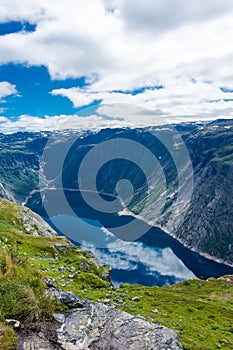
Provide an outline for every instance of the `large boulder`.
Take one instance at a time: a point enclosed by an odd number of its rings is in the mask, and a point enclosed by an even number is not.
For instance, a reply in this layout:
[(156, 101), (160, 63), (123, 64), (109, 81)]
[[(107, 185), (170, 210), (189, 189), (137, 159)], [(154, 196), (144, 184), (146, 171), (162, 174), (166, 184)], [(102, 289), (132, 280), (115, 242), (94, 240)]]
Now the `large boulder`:
[[(57, 349), (74, 350), (127, 350), (181, 350), (182, 347), (175, 332), (163, 326), (147, 322), (138, 317), (135, 317), (127, 313), (99, 303), (84, 301), (83, 308), (76, 309), (66, 316), (60, 317), (55, 328), (56, 332), (56, 338), (53, 334), (53, 340), (46, 336), (46, 332), (37, 334), (31, 334), (26, 337), (21, 338), (21, 345), (20, 349), (30, 350), (35, 349), (53, 350)], [(60, 322), (62, 318), (64, 322)]]

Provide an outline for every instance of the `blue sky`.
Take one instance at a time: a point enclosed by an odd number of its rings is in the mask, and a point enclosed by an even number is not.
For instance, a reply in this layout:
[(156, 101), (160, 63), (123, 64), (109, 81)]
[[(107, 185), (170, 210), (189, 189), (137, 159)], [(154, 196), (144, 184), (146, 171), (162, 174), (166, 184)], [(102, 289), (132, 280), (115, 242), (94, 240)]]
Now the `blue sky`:
[(4, 113), (4, 115), (11, 118), (13, 117), (17, 117), (23, 114), (27, 114), (42, 117), (47, 114), (51, 115), (66, 114), (74, 114), (78, 109), (73, 107), (73, 105), (71, 101), (60, 96), (53, 96), (49, 93), (54, 89), (65, 88), (69, 88), (74, 86), (84, 87), (84, 78), (74, 79), (67, 79), (63, 81), (55, 80), (51, 80), (47, 68), (43, 66), (39, 67), (27, 67), (23, 65), (9, 63), (5, 65), (0, 66), (0, 76), (3, 81), (7, 81), (17, 87), (18, 94), (4, 98), (8, 103), (2, 102), (1, 107), (7, 106), (7, 109)]
[(19, 130), (52, 130), (70, 123), (80, 129), (122, 126), (141, 126), (188, 121), (211, 120), (219, 118), (233, 118), (233, 50), (232, 46), (233, 30), (233, 2), (226, 0), (187, 1), (183, 0), (147, 0), (143, 2), (138, 0), (85, 0), (59, 0), (33, 2), (29, 0), (2, 0), (0, 7), (0, 132), (13, 132)]

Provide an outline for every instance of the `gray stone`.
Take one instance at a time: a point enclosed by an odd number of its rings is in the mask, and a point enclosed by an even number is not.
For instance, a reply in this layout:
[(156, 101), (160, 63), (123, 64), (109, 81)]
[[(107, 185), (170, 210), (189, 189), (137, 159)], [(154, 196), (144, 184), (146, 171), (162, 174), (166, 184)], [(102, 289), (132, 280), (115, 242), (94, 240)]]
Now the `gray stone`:
[(136, 296), (132, 298), (132, 301), (140, 301), (140, 297)]
[(65, 315), (60, 313), (54, 313), (53, 316), (56, 321), (60, 323), (64, 323), (65, 321)]
[(152, 312), (155, 313), (159, 313), (159, 310), (157, 309), (153, 309)]
[(108, 272), (99, 275), (100, 278), (105, 281), (110, 282), (110, 271), (106, 271)]
[(83, 302), (84, 301), (80, 298), (74, 293), (70, 291), (63, 291), (57, 288), (55, 289), (49, 289), (46, 294), (50, 296), (55, 299), (59, 300), (61, 303), (66, 305), (70, 308), (81, 308), (84, 306)]
[(57, 349), (76, 350), (167, 350), (182, 350), (182, 347), (175, 332), (163, 326), (147, 322), (141, 318), (133, 316), (125, 312), (103, 304), (91, 302), (79, 299), (74, 293), (61, 291), (57, 289), (53, 291), (50, 288), (49, 293), (58, 299), (64, 301), (68, 301), (74, 297), (82, 302), (82, 308), (73, 310), (66, 318), (63, 314), (54, 314), (54, 318), (62, 324), (58, 328), (55, 326), (54, 333), (48, 332), (50, 327), (47, 323), (47, 332), (45, 328), (43, 331), (24, 333), (19, 332), (19, 341), (18, 350), (53, 350)]
[(58, 342), (62, 348), (71, 350), (80, 349), (103, 350), (107, 349), (116, 350), (180, 350), (182, 347), (175, 332), (165, 327), (147, 322), (122, 311), (114, 309), (102, 304), (98, 304), (90, 302), (86, 302), (83, 309), (73, 311), (71, 315), (67, 317), (66, 321), (62, 326), (58, 332)]
[(63, 265), (58, 267), (58, 271), (62, 272), (66, 270), (66, 269)]
[(84, 261), (80, 263), (79, 268), (81, 271), (87, 271), (89, 267), (89, 264), (86, 262)]
[(31, 334), (21, 339), (19, 339), (19, 344), (18, 342), (17, 350), (53, 350), (58, 349), (57, 346), (56, 346), (46, 339), (42, 339), (39, 335), (35, 334)]
[(55, 288), (54, 279), (52, 278), (45, 278), (45, 282), (47, 287), (50, 288)]
[(109, 298), (103, 300), (104, 305), (105, 304), (109, 304), (111, 301), (111, 299), (107, 299)]
[(54, 248), (61, 252), (65, 254), (67, 252), (67, 248), (68, 249), (66, 244), (60, 243), (58, 243), (54, 245)]

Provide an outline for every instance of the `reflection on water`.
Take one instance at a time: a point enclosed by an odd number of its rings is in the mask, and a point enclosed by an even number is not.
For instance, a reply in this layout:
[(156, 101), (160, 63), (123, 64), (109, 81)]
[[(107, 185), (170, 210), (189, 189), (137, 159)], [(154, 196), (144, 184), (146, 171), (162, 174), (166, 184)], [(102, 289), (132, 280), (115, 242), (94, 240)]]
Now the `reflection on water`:
[[(184, 248), (181, 244), (159, 229), (151, 228), (147, 234), (139, 241), (133, 242), (126, 242), (117, 238), (98, 221), (89, 219), (82, 219), (67, 215), (58, 215), (52, 218), (53, 224), (57, 225), (62, 233), (66, 235), (81, 248), (92, 251), (97, 258), (112, 269), (111, 279), (114, 284), (118, 286), (121, 282), (134, 283), (138, 283), (151, 286), (156, 285), (160, 286), (168, 284), (172, 284), (183, 280), (192, 278), (196, 276), (206, 278), (212, 276), (218, 276), (222, 274), (229, 273), (232, 269), (222, 264), (218, 264)], [(124, 221), (124, 216), (118, 219)]]
[(146, 285), (159, 285), (172, 284), (182, 280), (192, 278), (195, 276), (173, 252), (170, 247), (161, 248), (155, 247), (149, 247), (141, 242), (126, 242), (116, 238), (113, 234), (103, 227), (99, 221), (87, 219), (82, 219), (66, 215), (58, 215), (53, 218), (53, 223), (59, 227), (65, 235), (67, 235), (72, 241), (78, 243), (81, 248), (92, 251), (96, 257), (105, 264), (112, 268), (111, 278), (113, 283), (117, 286), (120, 282), (135, 283), (140, 283)]

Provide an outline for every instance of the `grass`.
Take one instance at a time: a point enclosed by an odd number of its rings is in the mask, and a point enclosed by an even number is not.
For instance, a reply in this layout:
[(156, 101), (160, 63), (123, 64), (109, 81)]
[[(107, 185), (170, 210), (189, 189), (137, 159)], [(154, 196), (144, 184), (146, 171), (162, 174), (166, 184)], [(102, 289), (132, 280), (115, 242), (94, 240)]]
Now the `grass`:
[[(44, 279), (48, 277), (53, 278), (55, 284), (61, 289), (73, 291), (81, 297), (94, 301), (99, 300), (110, 299), (110, 303), (134, 315), (141, 315), (148, 321), (162, 324), (171, 328), (177, 332), (185, 350), (194, 350), (233, 349), (233, 285), (225, 279), (211, 279), (207, 281), (197, 280), (186, 281), (172, 286), (158, 287), (147, 287), (139, 285), (124, 284), (117, 288), (113, 288), (110, 283), (101, 279), (101, 275), (110, 271), (104, 266), (96, 267), (94, 256), (90, 253), (68, 245), (66, 238), (55, 236), (50, 237), (36, 236), (24, 233), (23, 224), (20, 219), (20, 207), (0, 199), (0, 350), (3, 343), (5, 350), (14, 349), (16, 338), (13, 330), (4, 324), (5, 318), (17, 318), (23, 323), (29, 323), (35, 320), (49, 320), (52, 316), (53, 311), (62, 307), (55, 304), (44, 296), (45, 285)], [(59, 242), (66, 244), (68, 248), (66, 254), (56, 250), (53, 246)], [(79, 269), (81, 262), (86, 262), (87, 270)], [(139, 301), (131, 301), (134, 296), (139, 296)]]
[(0, 322), (0, 350), (14, 350), (16, 347), (17, 341), (17, 337), (14, 331), (11, 327), (5, 325), (4, 323)]
[[(30, 269), (35, 270), (40, 272), (42, 278), (49, 277), (54, 279), (54, 283), (59, 287), (65, 290), (72, 290), (79, 294), (81, 297), (85, 297), (86, 291), (93, 300), (97, 299), (111, 288), (111, 284), (101, 278), (101, 275), (108, 273), (110, 270), (104, 266), (97, 267), (95, 263), (95, 259), (91, 252), (83, 251), (76, 247), (70, 247), (66, 238), (57, 236), (46, 237), (44, 236), (35, 236), (24, 233), (24, 228), (22, 222), (18, 219), (20, 212), (20, 207), (0, 199), (0, 247), (13, 247), (17, 251), (19, 255), (27, 259)], [(55, 243), (62, 243), (68, 246), (65, 254), (55, 249)], [(80, 264), (84, 262), (87, 263), (88, 269), (85, 271), (79, 269)], [(1, 237), (7, 238), (7, 243), (1, 242)], [(75, 276), (73, 279), (68, 278), (71, 274)]]
[[(116, 293), (116, 295), (120, 292), (121, 298), (125, 303), (123, 310), (135, 315), (139, 314), (143, 316), (149, 321), (162, 324), (175, 330), (178, 334), (184, 348), (188, 350), (198, 349), (202, 350), (215, 349), (219, 346), (223, 349), (233, 349), (233, 329), (232, 325), (233, 313), (233, 290), (232, 286), (224, 280), (212, 279), (208, 281), (194, 280), (188, 281), (171, 286), (161, 287), (145, 287), (138, 285), (122, 285)], [(133, 296), (139, 296), (140, 300), (136, 302), (132, 301)], [(159, 311), (154, 313), (155, 308)]]
[(38, 320), (48, 320), (52, 318), (52, 314), (55, 309), (55, 304), (47, 297), (44, 294), (46, 287), (40, 271), (36, 269), (31, 269), (27, 259), (23, 256), (20, 256), (17, 251), (9, 247), (9, 248), (0, 248), (0, 313), (3, 318), (15, 318), (24, 322), (32, 322)]

